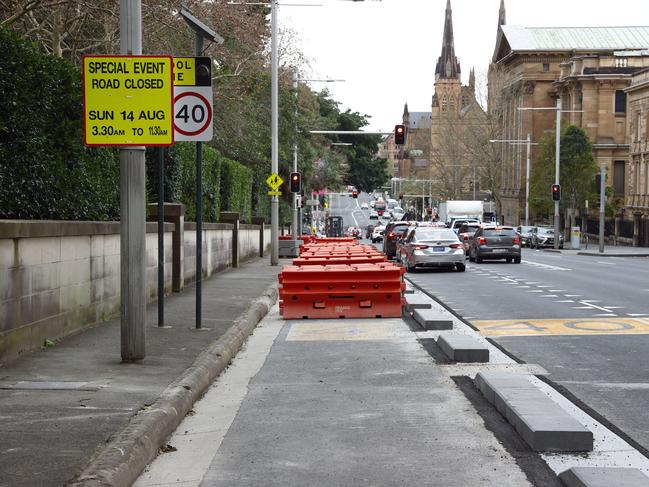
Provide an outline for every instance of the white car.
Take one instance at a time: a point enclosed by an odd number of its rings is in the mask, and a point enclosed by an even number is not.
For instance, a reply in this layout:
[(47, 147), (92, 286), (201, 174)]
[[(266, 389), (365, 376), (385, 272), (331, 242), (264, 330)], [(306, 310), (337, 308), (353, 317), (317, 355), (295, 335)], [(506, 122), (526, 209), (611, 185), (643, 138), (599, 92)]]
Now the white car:
[(373, 230), (371, 238), (372, 243), (382, 242), (384, 233), (386, 227), (381, 225), (382, 226), (376, 226)]
[(366, 203), (362, 203), (360, 206), (361, 209), (363, 210), (367, 210), (368, 208), (368, 204)]
[(379, 218), (379, 216), (377, 212), (373, 210), (372, 210), (369, 215), (369, 219), (371, 220), (374, 219), (378, 220)]
[(397, 206), (391, 212), (393, 218), (397, 221), (401, 220), (405, 214), (405, 212), (401, 207)]

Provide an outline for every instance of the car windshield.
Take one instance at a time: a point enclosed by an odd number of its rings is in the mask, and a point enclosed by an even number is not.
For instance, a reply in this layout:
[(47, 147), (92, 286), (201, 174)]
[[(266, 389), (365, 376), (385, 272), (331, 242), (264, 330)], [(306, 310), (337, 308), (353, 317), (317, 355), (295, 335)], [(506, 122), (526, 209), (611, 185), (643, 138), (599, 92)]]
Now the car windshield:
[(511, 229), (501, 228), (503, 229), (485, 229), (484, 234), (487, 237), (495, 237), (512, 236), (516, 236), (516, 234), (515, 230)]
[(534, 227), (528, 226), (521, 226), (520, 228), (520, 232), (523, 233), (527, 233), (531, 232)]
[(553, 229), (539, 228), (538, 231), (539, 234), (553, 235), (554, 234), (554, 230)]
[(461, 233), (468, 233), (472, 235), (476, 232), (479, 227), (479, 225), (469, 225), (462, 228), (460, 229)]
[(449, 230), (438, 230), (434, 231), (433, 230), (429, 231), (419, 232), (416, 235), (416, 239), (419, 241), (445, 240), (458, 240), (457, 235), (453, 231)]

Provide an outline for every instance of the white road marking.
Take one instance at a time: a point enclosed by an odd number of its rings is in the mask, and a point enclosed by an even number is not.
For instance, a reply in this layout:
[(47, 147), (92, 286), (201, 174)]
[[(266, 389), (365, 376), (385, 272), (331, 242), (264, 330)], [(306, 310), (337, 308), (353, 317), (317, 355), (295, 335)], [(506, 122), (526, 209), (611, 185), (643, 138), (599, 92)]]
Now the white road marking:
[(580, 302), (580, 303), (605, 312), (609, 312), (609, 310), (605, 307), (598, 306), (594, 304), (591, 303), (593, 302), (590, 302), (583, 300), (578, 302)]
[(546, 285), (539, 285), (536, 287), (541, 288), (549, 288), (552, 286)]
[(583, 295), (568, 294), (563, 295), (566, 297), (580, 297)]
[(533, 293), (543, 293), (543, 290), (530, 290), (526, 292)]
[(524, 260), (523, 263), (529, 265), (530, 265), (544, 269), (562, 271), (569, 271), (573, 269), (547, 264), (545, 264), (537, 262)]
[(616, 317), (617, 315), (613, 313), (602, 313), (600, 314), (595, 314), (592, 316), (597, 317)]
[(551, 289), (548, 291), (553, 292), (564, 292), (567, 290), (559, 289)]
[(614, 265), (616, 264), (612, 262), (596, 261), (598, 264), (609, 265)]
[(649, 314), (641, 313), (640, 314), (636, 313), (628, 313), (628, 316), (634, 317), (638, 317), (649, 316)]
[(545, 294), (547, 295), (543, 295), (539, 297), (548, 298), (548, 297), (555, 298), (559, 296), (552, 294), (551, 294)]
[(530, 288), (530, 286), (524, 285), (520, 286), (517, 286), (517, 288)]
[(574, 301), (572, 300), (558, 300), (554, 302), (561, 303), (574, 303)]

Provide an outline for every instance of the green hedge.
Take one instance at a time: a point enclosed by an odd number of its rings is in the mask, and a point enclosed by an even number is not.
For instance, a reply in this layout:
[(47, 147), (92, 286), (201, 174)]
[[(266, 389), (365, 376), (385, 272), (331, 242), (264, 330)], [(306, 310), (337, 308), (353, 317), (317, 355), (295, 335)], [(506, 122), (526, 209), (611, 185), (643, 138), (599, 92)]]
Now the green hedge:
[(234, 211), (239, 212), (241, 222), (250, 222), (252, 214), (252, 203), (253, 171), (235, 161), (223, 157), (221, 169), (222, 179), (221, 203), (223, 211)]
[[(83, 146), (81, 75), (79, 69), (63, 59), (41, 53), (33, 45), (17, 34), (0, 27), (0, 150), (0, 218), (23, 219), (119, 220), (119, 154), (116, 148), (87, 148)], [(204, 145), (203, 164), (203, 221), (218, 222), (220, 210), (239, 211), (243, 222), (250, 222), (254, 204), (267, 204), (268, 197), (258, 197), (253, 203), (253, 181), (259, 187), (250, 169), (235, 161), (225, 158), (214, 148)], [(195, 221), (195, 143), (179, 142), (173, 147), (165, 149), (165, 201), (180, 202), (186, 205), (186, 220)], [(148, 148), (146, 158), (148, 202), (157, 202), (158, 170), (157, 148)]]
[(65, 60), (41, 53), (30, 43), (8, 29), (0, 28), (0, 143), (0, 218), (105, 220), (119, 218), (119, 165), (116, 151), (109, 149), (85, 149), (82, 143), (82, 104), (80, 71)]

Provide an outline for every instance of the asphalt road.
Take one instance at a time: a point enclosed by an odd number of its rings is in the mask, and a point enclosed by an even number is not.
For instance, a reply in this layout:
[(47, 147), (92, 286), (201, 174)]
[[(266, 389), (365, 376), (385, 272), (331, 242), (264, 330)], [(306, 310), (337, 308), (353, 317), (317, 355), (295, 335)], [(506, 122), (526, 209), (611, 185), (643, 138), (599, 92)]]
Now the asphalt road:
[(492, 262), (479, 264), (467, 263), (467, 273), (439, 271), (409, 273), (416, 283), (439, 298), (459, 315), (493, 338), (508, 351), (525, 362), (539, 364), (549, 372), (552, 380), (566, 388), (578, 398), (644, 447), (649, 449), (649, 300), (649, 259), (579, 256), (524, 249), (522, 264)]
[[(528, 363), (539, 364), (549, 372), (549, 377), (649, 451), (649, 303), (649, 259), (582, 256), (524, 249), (522, 264), (508, 264), (503, 262), (467, 263), (467, 272), (436, 270), (417, 271), (407, 275), (417, 284), (441, 300), (459, 315), (496, 341), (511, 354)], [(344, 216), (346, 228), (351, 225), (366, 226), (368, 212), (360, 210), (360, 203), (370, 200), (368, 195), (361, 194), (359, 199), (336, 195), (332, 201), (332, 213)]]

